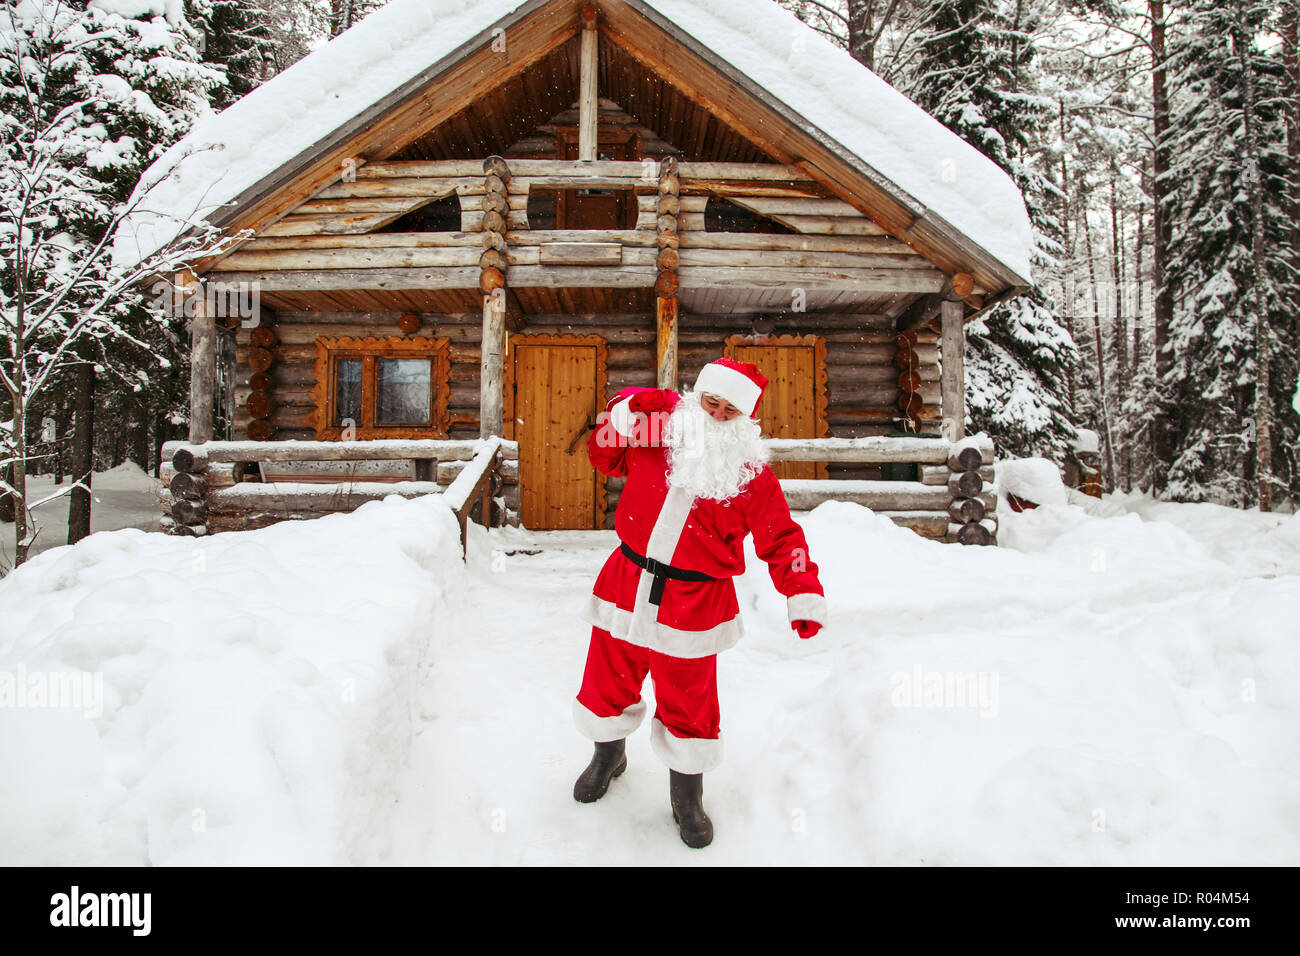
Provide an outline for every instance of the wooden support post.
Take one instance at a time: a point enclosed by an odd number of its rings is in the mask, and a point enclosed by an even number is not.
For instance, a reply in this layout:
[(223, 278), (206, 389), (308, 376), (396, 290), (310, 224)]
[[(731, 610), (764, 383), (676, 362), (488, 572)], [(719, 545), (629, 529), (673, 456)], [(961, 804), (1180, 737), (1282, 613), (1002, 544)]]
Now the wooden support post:
[(189, 442), (200, 445), (213, 439), (213, 412), (216, 370), (216, 337), (214, 317), (206, 307), (203, 284), (192, 272), (177, 273), (176, 283), (183, 290), (186, 313), (194, 311), (189, 324), (191, 332), (191, 374)]
[(964, 425), (965, 414), (964, 395), (964, 305), (962, 301), (944, 300), (941, 310), (941, 392), (942, 436), (951, 441), (957, 441), (965, 436)]
[(483, 294), (483, 317), (481, 347), (480, 392), (480, 437), (503, 436), (503, 375), (505, 358), (507, 297), (505, 270), (506, 266), (505, 221), (508, 199), (509, 169), (501, 156), (490, 156), (484, 162), (486, 194), (484, 200), (484, 250), (480, 262), (480, 289)]
[(669, 156), (661, 164), (657, 207), (658, 221), (657, 244), (658, 248), (656, 290), (656, 330), (657, 388), (676, 390), (678, 384), (678, 290), (679, 239), (677, 229), (680, 204), (679, 196), (680, 188), (677, 157)]
[(581, 13), (583, 25), (580, 56), (579, 143), (578, 159), (584, 161), (594, 161), (597, 157), (597, 122), (598, 112), (597, 89), (597, 66), (598, 37), (596, 27), (597, 10), (590, 6), (583, 6)]
[(678, 302), (676, 297), (661, 297), (657, 297), (657, 388), (677, 390), (678, 372), (677, 354)]

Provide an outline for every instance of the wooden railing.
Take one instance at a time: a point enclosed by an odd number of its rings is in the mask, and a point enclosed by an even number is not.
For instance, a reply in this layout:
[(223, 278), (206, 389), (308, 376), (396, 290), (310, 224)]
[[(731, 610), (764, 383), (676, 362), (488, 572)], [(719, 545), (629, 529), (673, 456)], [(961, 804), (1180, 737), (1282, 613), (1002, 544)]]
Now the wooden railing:
[(448, 506), (456, 513), (461, 529), (462, 553), (467, 556), (467, 528), (473, 510), (478, 505), (481, 525), (491, 527), (491, 502), (492, 478), (500, 458), (503, 440), (496, 435), (484, 440), (483, 446), (463, 469), (443, 494)]
[(173, 533), (197, 536), (228, 530), (247, 530), (284, 520), (311, 518), (327, 513), (351, 511), (363, 503), (396, 494), (411, 498), (427, 494), (451, 495), (448, 501), (459, 518), (464, 543), (466, 523), (474, 513), (483, 524), (503, 523), (505, 513), (495, 497), (507, 482), (518, 482), (518, 443), (495, 437), (487, 440), (441, 440), (289, 441), (283, 442), (219, 441), (197, 444), (170, 441), (163, 446), (164, 459), (170, 458), (170, 467), (164, 467), (164, 527)]
[(773, 462), (788, 461), (856, 462), (865, 464), (914, 463), (919, 466), (919, 481), (818, 479), (782, 479), (782, 487), (791, 510), (810, 510), (825, 501), (837, 500), (861, 503), (926, 537), (966, 544), (995, 544), (997, 527), (995, 495), (984, 487), (993, 480), (994, 447), (987, 437), (970, 437), (954, 443), (939, 437), (880, 437), (764, 440)]

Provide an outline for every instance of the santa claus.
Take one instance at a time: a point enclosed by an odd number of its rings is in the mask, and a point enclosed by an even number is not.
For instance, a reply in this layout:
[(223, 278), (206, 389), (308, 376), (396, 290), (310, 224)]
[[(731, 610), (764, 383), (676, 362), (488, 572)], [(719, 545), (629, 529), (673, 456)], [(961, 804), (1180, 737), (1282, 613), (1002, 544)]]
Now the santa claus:
[(803, 532), (791, 516), (779, 482), (769, 465), (758, 422), (751, 417), (768, 381), (754, 365), (723, 357), (704, 366), (691, 391), (626, 388), (611, 400), (588, 441), (589, 460), (605, 475), (626, 478), (614, 522), (620, 544), (601, 569), (582, 616), (593, 626), (582, 684), (572, 708), (578, 729), (596, 744), (593, 759), (574, 785), (575, 800), (597, 801), (626, 767), (625, 738), (642, 723), (647, 708), (640, 692), (647, 673), (652, 677), (657, 707), (650, 724), (652, 749), (670, 770), (670, 803), (683, 841), (695, 848), (711, 843), (713, 826), (702, 806), (702, 775), (720, 765), (722, 750), (715, 655), (738, 642), (744, 631), (732, 578), (744, 570), (743, 541), (752, 532), (755, 552), (767, 564), (775, 588), (786, 597), (789, 623), (801, 638), (811, 638), (828, 620), (824, 593)]

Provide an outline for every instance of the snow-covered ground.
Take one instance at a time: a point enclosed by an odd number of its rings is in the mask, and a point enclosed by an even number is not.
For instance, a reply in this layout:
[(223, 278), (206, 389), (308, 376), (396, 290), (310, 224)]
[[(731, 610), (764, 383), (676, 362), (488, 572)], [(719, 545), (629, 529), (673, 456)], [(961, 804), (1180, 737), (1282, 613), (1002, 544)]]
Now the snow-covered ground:
[[(129, 461), (103, 472), (95, 472), (92, 479), (91, 533), (132, 527), (155, 531), (160, 529), (161, 506), (158, 496), (159, 481), (146, 473), (134, 462)], [(34, 554), (67, 544), (67, 520), (70, 498), (66, 493), (50, 498), (57, 489), (69, 490), (70, 484), (68, 478), (56, 486), (52, 475), (38, 475), (27, 478), (27, 494), (31, 501), (50, 499), (33, 510), (40, 530), (30, 554)], [(0, 568), (7, 570), (13, 566), (14, 544), (13, 523), (0, 521)]]
[[(0, 864), (200, 863), (723, 864), (1300, 864), (1300, 517), (1156, 502), (1137, 494), (1001, 514), (999, 548), (934, 544), (857, 504), (827, 503), (801, 516), (828, 595), (833, 624), (809, 642), (796, 639), (764, 567), (753, 555), (738, 587), (747, 636), (718, 660), (725, 762), (705, 778), (705, 803), (717, 829), (713, 846), (696, 852), (679, 842), (668, 805), (667, 772), (651, 752), (646, 725), (629, 740), (629, 769), (596, 805), (576, 804), (570, 792), (592, 749), (570, 724), (570, 701), (579, 686), (589, 630), (575, 612), (615, 542), (613, 533), (471, 528), (469, 564), (458, 559), (455, 521), (437, 498), (372, 502), (352, 514), (197, 540), (123, 529), (42, 554), (0, 584), (0, 705), (9, 679), (9, 706), (0, 706)], [(63, 674), (86, 674), (85, 693), (57, 709), (31, 701)], [(21, 665), (28, 706), (14, 706)]]

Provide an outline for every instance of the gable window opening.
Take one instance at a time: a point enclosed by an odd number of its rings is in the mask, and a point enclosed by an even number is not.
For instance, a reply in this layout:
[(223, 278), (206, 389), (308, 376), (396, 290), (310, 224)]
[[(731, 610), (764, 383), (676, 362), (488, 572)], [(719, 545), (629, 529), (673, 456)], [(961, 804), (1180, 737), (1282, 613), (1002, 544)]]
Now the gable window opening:
[(798, 234), (795, 230), (767, 216), (761, 215), (731, 200), (711, 194), (707, 200), (704, 212), (704, 226), (706, 232), (777, 234)]
[(530, 189), (527, 202), (527, 216), (530, 230), (628, 230), (637, 228), (637, 198), (633, 190), (628, 188), (614, 188), (572, 187), (564, 188)]
[(462, 209), (459, 195), (454, 192), (446, 196), (428, 202), (395, 219), (391, 222), (373, 231), (385, 233), (460, 232), (462, 227)]

